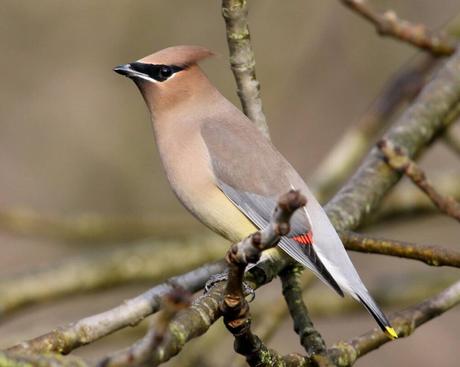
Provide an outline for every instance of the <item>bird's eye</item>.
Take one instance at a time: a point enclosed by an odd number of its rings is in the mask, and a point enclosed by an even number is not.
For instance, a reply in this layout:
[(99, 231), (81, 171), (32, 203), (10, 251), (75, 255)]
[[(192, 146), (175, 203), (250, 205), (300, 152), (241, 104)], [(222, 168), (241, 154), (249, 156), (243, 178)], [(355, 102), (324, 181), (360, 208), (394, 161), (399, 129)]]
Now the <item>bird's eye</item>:
[(173, 73), (171, 67), (167, 66), (162, 66), (159, 71), (159, 76), (165, 79), (169, 78)]

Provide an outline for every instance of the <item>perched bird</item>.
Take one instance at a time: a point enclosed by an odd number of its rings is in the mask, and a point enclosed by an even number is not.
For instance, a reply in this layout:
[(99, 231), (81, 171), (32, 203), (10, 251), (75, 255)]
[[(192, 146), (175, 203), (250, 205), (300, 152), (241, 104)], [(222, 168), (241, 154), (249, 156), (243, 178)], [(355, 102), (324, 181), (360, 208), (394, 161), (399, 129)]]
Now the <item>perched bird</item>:
[(385, 316), (366, 289), (350, 260), (339, 237), (325, 213), (299, 174), (247, 117), (214, 87), (198, 65), (198, 62), (213, 55), (208, 49), (196, 46), (178, 46), (167, 48), (134, 62), (115, 67), (114, 71), (133, 80), (139, 89), (150, 111), (156, 140), (167, 177), (174, 192), (185, 207), (208, 227), (232, 241), (236, 242), (268, 224), (273, 210), (280, 195), (292, 189), (298, 190), (307, 197), (307, 207), (296, 212), (291, 221), (291, 232), (280, 240), (279, 247), (297, 261), (311, 270), (324, 282), (343, 297), (343, 290), (362, 303), (389, 337), (396, 338), (396, 333)]

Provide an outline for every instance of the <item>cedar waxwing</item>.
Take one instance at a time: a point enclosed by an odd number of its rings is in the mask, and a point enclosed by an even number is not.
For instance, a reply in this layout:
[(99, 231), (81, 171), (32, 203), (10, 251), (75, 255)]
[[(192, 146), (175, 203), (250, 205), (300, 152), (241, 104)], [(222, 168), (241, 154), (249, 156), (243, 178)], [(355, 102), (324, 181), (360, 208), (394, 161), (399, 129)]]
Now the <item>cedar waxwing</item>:
[(307, 197), (307, 207), (296, 212), (291, 221), (291, 232), (279, 241), (279, 247), (297, 261), (311, 270), (324, 282), (343, 297), (343, 290), (362, 303), (390, 338), (398, 338), (396, 333), (385, 316), (366, 289), (350, 260), (339, 237), (322, 208), (298, 173), (270, 142), (242, 112), (218, 92), (199, 67), (198, 62), (213, 55), (212, 51), (196, 46), (178, 46), (165, 49), (132, 63), (118, 66), (113, 70), (133, 80), (139, 89), (150, 111), (156, 140), (167, 177), (174, 192), (185, 207), (208, 227), (235, 243), (268, 224), (273, 210), (280, 195), (292, 189), (298, 190)]

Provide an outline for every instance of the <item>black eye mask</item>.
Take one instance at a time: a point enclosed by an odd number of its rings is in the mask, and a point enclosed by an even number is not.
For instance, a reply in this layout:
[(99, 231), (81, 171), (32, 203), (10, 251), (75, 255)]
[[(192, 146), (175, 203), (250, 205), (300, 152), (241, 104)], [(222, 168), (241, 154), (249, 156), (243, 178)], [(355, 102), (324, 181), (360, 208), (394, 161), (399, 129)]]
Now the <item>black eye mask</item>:
[(157, 81), (162, 82), (170, 78), (173, 74), (183, 70), (185, 68), (173, 65), (150, 64), (135, 62), (130, 64), (131, 69), (138, 72), (143, 74)]

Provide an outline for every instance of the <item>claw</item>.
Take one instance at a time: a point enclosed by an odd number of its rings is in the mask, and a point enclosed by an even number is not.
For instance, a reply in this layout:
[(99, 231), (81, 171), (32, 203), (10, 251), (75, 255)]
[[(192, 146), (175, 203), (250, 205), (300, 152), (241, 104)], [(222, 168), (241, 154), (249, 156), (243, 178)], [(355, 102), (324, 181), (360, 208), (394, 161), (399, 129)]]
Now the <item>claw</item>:
[(245, 296), (245, 297), (249, 297), (247, 301), (250, 303), (255, 299), (255, 290), (251, 287), (245, 282), (243, 282), (243, 292)]
[[(211, 276), (205, 284), (204, 288), (204, 292), (205, 294), (209, 292), (216, 284), (228, 280), (228, 270), (221, 273), (217, 274)], [(255, 290), (251, 287), (245, 282), (243, 282), (243, 292), (245, 296), (245, 297), (249, 297), (248, 302), (252, 302), (255, 298)]]
[(229, 280), (228, 279), (228, 270), (225, 270), (224, 272), (212, 275), (205, 284), (204, 288), (204, 292), (205, 294), (209, 292), (212, 287), (221, 282)]

